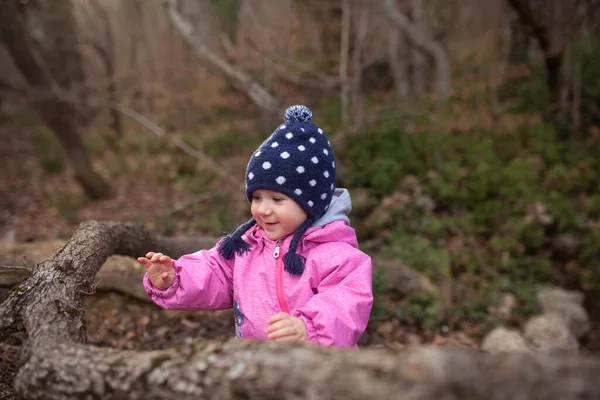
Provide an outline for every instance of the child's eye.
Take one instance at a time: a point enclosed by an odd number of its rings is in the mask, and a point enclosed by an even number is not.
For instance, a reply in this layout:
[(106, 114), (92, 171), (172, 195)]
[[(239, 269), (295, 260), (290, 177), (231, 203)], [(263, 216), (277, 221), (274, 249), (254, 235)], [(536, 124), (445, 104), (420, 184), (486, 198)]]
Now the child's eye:
[(279, 198), (273, 198), (274, 202), (279, 203), (283, 201), (285, 199)]
[(258, 196), (252, 196), (252, 201), (259, 201), (260, 199), (260, 197)]

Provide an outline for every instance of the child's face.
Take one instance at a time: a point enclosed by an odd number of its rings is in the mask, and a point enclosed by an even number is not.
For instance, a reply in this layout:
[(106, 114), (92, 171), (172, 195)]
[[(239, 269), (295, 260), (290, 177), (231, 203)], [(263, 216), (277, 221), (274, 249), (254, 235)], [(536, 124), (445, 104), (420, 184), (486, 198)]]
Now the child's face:
[(307, 216), (303, 209), (292, 199), (281, 193), (275, 191), (259, 189), (253, 192), (252, 196), (251, 211), (252, 215), (257, 222), (265, 231), (268, 238), (272, 240), (276, 240), (286, 236), (295, 232), (300, 225), (306, 220)]

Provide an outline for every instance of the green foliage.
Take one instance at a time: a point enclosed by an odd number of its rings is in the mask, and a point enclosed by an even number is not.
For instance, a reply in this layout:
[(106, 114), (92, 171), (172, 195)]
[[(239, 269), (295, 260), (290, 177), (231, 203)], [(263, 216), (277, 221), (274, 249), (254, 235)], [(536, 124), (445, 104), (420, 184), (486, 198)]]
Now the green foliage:
[(65, 167), (65, 153), (61, 145), (56, 136), (42, 126), (37, 125), (32, 128), (34, 135), (35, 145), (40, 161), (40, 165), (43, 171), (50, 174), (62, 172)]
[(99, 156), (103, 154), (107, 145), (105, 138), (99, 135), (83, 135), (83, 143), (85, 148), (91, 156)]
[(403, 320), (410, 323), (416, 323), (421, 328), (428, 331), (433, 329), (439, 322), (439, 318), (440, 314), (439, 309), (439, 297), (434, 292), (424, 291), (420, 291), (409, 297), (402, 305), (401, 312), (402, 321)]
[(213, 235), (216, 237), (220, 237), (225, 232), (230, 232), (239, 221), (235, 220), (232, 217), (231, 211), (234, 207), (230, 198), (223, 195), (217, 195), (211, 199), (210, 203), (207, 207), (209, 211), (195, 217), (193, 221), (193, 226), (198, 229)]
[(233, 155), (234, 154), (246, 154), (250, 148), (257, 144), (257, 135), (253, 133), (239, 130), (232, 128), (226, 131), (221, 132), (211, 138), (205, 140), (203, 144), (204, 152), (209, 156), (218, 159)]
[[(379, 251), (398, 259), (436, 281), (442, 276), (451, 276), (460, 286), (470, 288), (471, 295), (459, 299), (453, 312), (455, 319), (465, 318), (491, 324), (495, 321), (488, 308), (497, 305), (501, 293), (512, 292), (520, 299), (517, 313), (528, 315), (537, 311), (536, 290), (539, 284), (555, 283), (556, 266), (565, 261), (553, 259), (552, 238), (563, 233), (572, 233), (586, 237), (577, 261), (583, 267), (579, 279), (586, 282), (586, 287), (599, 287), (600, 281), (600, 230), (592, 231), (600, 216), (600, 145), (592, 141), (560, 140), (551, 125), (541, 122), (511, 131), (495, 133), (465, 132), (455, 135), (437, 133), (435, 126), (423, 120), (419, 121), (420, 131), (407, 134), (403, 127), (415, 117), (401, 115), (396, 119), (385, 120), (365, 134), (348, 136), (343, 148), (337, 151), (343, 158), (349, 171), (345, 180), (350, 189), (359, 188), (366, 190), (379, 201), (377, 211), (365, 219), (366, 223), (358, 228), (366, 238), (379, 238)], [(412, 191), (404, 189), (401, 183), (407, 175), (415, 175), (419, 183), (418, 191), (430, 197), (436, 206), (433, 212), (420, 207)], [(427, 317), (426, 307), (417, 299), (411, 313), (417, 321)], [(380, 205), (385, 198), (388, 209), (382, 210)]]
[(374, 300), (371, 313), (371, 316), (381, 316), (386, 315), (386, 309), (384, 305), (381, 300), (381, 297), (390, 289), (389, 284), (385, 278), (385, 272), (384, 268), (378, 268), (374, 274), (372, 283)]
[(227, 34), (229, 38), (232, 42), (235, 42), (238, 23), (238, 15), (241, 3), (241, 0), (208, 0), (213, 9), (223, 29)]
[(434, 281), (438, 280), (441, 276), (450, 276), (450, 256), (447, 250), (434, 245), (430, 240), (422, 236), (414, 235), (406, 235), (394, 233), (387, 239), (391, 242), (388, 247), (390, 255), (429, 277)]

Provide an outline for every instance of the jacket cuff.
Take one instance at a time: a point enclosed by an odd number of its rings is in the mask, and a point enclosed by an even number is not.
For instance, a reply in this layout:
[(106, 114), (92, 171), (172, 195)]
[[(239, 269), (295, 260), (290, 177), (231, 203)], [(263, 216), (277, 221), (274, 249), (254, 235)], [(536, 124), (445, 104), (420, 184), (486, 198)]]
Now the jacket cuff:
[(160, 289), (153, 286), (148, 277), (147, 272), (143, 278), (143, 284), (146, 291), (149, 295), (159, 298), (169, 298), (173, 296), (178, 288), (180, 283), (180, 276), (176, 273), (173, 281), (171, 285), (166, 289)]
[(319, 344), (319, 336), (316, 330), (312, 321), (304, 316), (303, 314), (297, 313), (296, 317), (300, 318), (304, 323), (306, 327), (307, 331), (307, 342)]

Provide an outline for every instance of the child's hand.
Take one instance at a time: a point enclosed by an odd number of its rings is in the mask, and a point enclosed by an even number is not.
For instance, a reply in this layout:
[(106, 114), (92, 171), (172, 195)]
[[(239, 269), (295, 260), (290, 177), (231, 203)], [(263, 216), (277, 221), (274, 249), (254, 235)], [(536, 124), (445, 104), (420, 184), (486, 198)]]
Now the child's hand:
[(269, 318), (268, 322), (269, 326), (265, 331), (269, 339), (280, 341), (292, 341), (305, 342), (307, 339), (307, 329), (303, 321), (299, 318), (290, 316), (288, 313), (281, 312)]
[(168, 288), (172, 283), (175, 277), (175, 272), (172, 263), (172, 259), (168, 256), (167, 256), (160, 253), (148, 252), (145, 257), (139, 257), (137, 260), (145, 266), (148, 277), (153, 286), (163, 290)]

